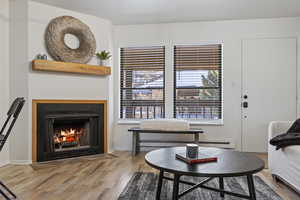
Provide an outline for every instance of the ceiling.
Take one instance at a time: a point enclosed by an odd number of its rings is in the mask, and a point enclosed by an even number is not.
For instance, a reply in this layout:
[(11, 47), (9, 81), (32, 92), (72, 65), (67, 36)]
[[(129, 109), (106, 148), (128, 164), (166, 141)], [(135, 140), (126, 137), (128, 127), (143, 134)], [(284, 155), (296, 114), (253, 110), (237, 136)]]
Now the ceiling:
[(204, 21), (226, 20), (241, 19), (265, 18), (286, 17), (293, 17), (300, 16), (300, 0), (33, 0), (35, 1), (84, 13), (93, 15), (111, 20), (115, 24), (139, 24), (160, 23), (181, 22)]

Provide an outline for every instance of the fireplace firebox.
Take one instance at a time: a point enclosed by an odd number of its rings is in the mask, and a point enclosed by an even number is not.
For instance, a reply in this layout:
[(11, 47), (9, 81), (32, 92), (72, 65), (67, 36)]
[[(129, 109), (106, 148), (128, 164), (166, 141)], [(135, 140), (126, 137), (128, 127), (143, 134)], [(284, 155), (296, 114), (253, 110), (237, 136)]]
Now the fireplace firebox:
[(65, 103), (37, 103), (37, 118), (36, 116), (37, 124), (37, 161), (39, 162), (65, 158), (104, 153), (104, 117), (104, 104), (88, 104), (78, 103), (80, 104), (72, 103), (71, 104)]

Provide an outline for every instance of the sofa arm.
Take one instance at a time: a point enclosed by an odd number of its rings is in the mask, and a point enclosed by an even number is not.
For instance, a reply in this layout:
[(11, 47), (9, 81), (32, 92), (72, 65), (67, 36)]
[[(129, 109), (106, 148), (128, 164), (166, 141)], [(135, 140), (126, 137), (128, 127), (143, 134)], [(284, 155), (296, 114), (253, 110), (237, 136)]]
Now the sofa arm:
[(273, 121), (271, 122), (270, 123), (268, 129), (269, 140), (278, 135), (284, 133), (292, 126), (293, 122), (291, 121)]

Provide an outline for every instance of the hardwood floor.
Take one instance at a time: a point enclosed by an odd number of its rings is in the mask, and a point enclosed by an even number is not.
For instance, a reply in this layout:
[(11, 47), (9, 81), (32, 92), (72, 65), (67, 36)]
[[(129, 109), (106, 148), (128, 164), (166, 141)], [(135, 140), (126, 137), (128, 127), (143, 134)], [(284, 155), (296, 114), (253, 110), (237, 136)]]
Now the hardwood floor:
[[(98, 156), (86, 157), (57, 161), (53, 161), (46, 163), (25, 166), (17, 165), (10, 165), (0, 168), (0, 179), (6, 184), (18, 195), (19, 199), (26, 200), (113, 200), (117, 199), (134, 172), (140, 171), (147, 172), (157, 172), (144, 162), (144, 154), (142, 153), (136, 157), (131, 157), (130, 152), (116, 152), (113, 154)], [(266, 169), (261, 172), (258, 175), (275, 190), (278, 194), (282, 196), (284, 200), (295, 200), (300, 199), (300, 197), (282, 184), (274, 182), (269, 172)], [(256, 154), (265, 160), (267, 155), (262, 154)]]

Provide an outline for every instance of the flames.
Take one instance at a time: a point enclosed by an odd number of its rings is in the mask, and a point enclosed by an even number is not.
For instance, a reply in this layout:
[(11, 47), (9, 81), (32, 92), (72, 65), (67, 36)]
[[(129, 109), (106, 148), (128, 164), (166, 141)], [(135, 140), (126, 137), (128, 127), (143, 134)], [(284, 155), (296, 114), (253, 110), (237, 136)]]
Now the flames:
[(77, 128), (79, 129), (73, 128), (69, 128), (67, 129), (63, 129), (56, 131), (55, 135), (54, 136), (54, 142), (57, 144), (63, 143), (67, 143), (78, 142), (80, 137), (84, 134), (84, 132), (83, 128)]

